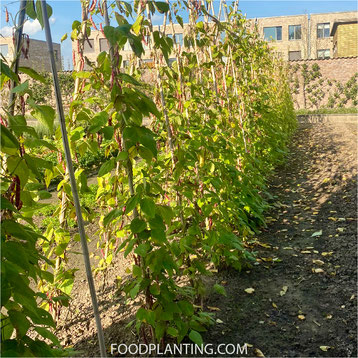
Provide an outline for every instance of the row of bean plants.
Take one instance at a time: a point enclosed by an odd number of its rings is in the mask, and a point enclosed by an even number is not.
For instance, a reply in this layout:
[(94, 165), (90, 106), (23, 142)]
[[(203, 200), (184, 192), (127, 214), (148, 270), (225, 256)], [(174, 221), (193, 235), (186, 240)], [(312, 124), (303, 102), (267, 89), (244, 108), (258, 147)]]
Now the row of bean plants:
[[(274, 56), (255, 28), (234, 8), (220, 2), (220, 22), (215, 19), (213, 1), (189, 1), (161, 2), (145, 0), (135, 1), (133, 6), (121, 0), (111, 7), (111, 25), (99, 25), (108, 41), (110, 50), (99, 54), (94, 63), (84, 57), (83, 48), (95, 24), (93, 18), (106, 17), (105, 1), (82, 1), (82, 19), (73, 23), (71, 37), (76, 44), (73, 98), (66, 118), (72, 155), (77, 162), (89, 152), (105, 151), (106, 158), (99, 170), (96, 212), (84, 211), (85, 220), (98, 220), (99, 230), (96, 238), (102, 257), (94, 271), (106, 274), (110, 266), (122, 255), (134, 258), (131, 273), (119, 287), (129, 299), (141, 302), (133, 324), (145, 342), (159, 343), (169, 338), (180, 342), (186, 337), (198, 344), (203, 343), (201, 334), (214, 320), (204, 309), (203, 299), (206, 289), (202, 279), (216, 269), (231, 267), (240, 270), (256, 259), (245, 243), (265, 223), (264, 212), (268, 207), (266, 179), (276, 165), (284, 159), (287, 144), (296, 124), (285, 67)], [(47, 356), (65, 354), (51, 329), (70, 299), (76, 268), (67, 268), (68, 246), (78, 236), (70, 237), (67, 225), (69, 218), (75, 219), (72, 194), (65, 165), (60, 130), (56, 130), (52, 140), (40, 139), (34, 130), (26, 124), (25, 110), (52, 130), (56, 111), (49, 106), (35, 103), (28, 82), (21, 83), (8, 64), (1, 60), (1, 87), (13, 79), (17, 84), (14, 90), (20, 103), (14, 115), (7, 111), (1, 119), (1, 208), (2, 278), (1, 327), (2, 351), (8, 354)], [(42, 235), (35, 231), (32, 216), (42, 205), (38, 200), (48, 196), (42, 185), (48, 186), (55, 177), (58, 181), (59, 205), (55, 213), (60, 223), (56, 228), (50, 225)], [(189, 14), (189, 30), (185, 34), (183, 47), (175, 41), (173, 21), (183, 26), (182, 13)], [(42, 22), (40, 1), (28, 1), (27, 15)], [(121, 51), (128, 41), (134, 52), (129, 68), (123, 69)], [(145, 45), (149, 46), (155, 66), (150, 69), (140, 66)], [(76, 173), (80, 193), (88, 192), (86, 175), (79, 164)], [(58, 165), (38, 157), (39, 147), (58, 154)], [(160, 28), (152, 26), (152, 16), (161, 13), (165, 22)], [(22, 70), (40, 83), (44, 78), (31, 69)], [(153, 82), (142, 82), (142, 76), (152, 73)], [(34, 332), (53, 342), (48, 345), (37, 338)], [(217, 284), (213, 287), (218, 293), (225, 294), (225, 288)], [(177, 60), (169, 65), (169, 56)]]

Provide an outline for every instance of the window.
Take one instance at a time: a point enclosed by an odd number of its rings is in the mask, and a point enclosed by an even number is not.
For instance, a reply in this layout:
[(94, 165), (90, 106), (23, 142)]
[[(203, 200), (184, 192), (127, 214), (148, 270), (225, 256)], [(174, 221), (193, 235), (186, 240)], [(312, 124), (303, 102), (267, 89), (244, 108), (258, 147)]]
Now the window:
[(278, 26), (274, 27), (264, 27), (264, 39), (268, 41), (276, 40), (278, 41), (282, 40), (282, 26)]
[(0, 52), (3, 56), (7, 56), (8, 54), (8, 46), (7, 44), (4, 44), (0, 45)]
[(122, 64), (123, 64), (123, 68), (127, 68), (129, 65), (129, 60), (124, 60)]
[(289, 25), (289, 40), (300, 40), (301, 38), (301, 25)]
[(54, 50), (54, 56), (56, 61), (58, 61), (58, 51), (56, 50)]
[(178, 45), (183, 46), (183, 34), (181, 33), (177, 33), (179, 34), (175, 34), (175, 40)]
[(99, 40), (100, 46), (100, 52), (107, 51), (105, 52), (109, 51), (109, 48), (107, 39), (103, 38)]
[(328, 49), (321, 49), (317, 51), (317, 58), (320, 59), (326, 59), (330, 58), (330, 50)]
[[(179, 34), (175, 34), (175, 41), (177, 45), (183, 46), (183, 34), (181, 33), (177, 33)], [(172, 34), (168, 34), (167, 36), (172, 39), (173, 39), (173, 35)]]
[(300, 60), (301, 58), (301, 51), (289, 51), (289, 61)]
[[(88, 39), (90, 40), (85, 40), (84, 45), (84, 52), (91, 53), (89, 52), (94, 52), (94, 40), (92, 39)], [(90, 42), (90, 46), (89, 44)]]
[(326, 38), (330, 36), (330, 24), (328, 23), (319, 23), (321, 24), (317, 24), (317, 37), (320, 38)]

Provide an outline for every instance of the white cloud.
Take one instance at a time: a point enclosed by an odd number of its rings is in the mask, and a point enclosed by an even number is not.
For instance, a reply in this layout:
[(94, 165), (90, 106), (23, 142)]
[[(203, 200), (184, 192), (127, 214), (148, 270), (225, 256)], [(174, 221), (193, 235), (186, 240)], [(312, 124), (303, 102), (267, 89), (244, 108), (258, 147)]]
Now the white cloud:
[(30, 20), (26, 21), (24, 25), (23, 32), (29, 35), (33, 35), (42, 30), (41, 26), (38, 20), (37, 19), (33, 21)]
[[(38, 20), (34, 20), (27, 20), (24, 25), (23, 32), (31, 36), (36, 34), (37, 33), (42, 30), (41, 26)], [(0, 29), (0, 34), (5, 37), (13, 36), (12, 35), (13, 31), (13, 27), (9, 26), (4, 27)], [(49, 20), (50, 24), (54, 24), (56, 20), (56, 18), (52, 16)]]

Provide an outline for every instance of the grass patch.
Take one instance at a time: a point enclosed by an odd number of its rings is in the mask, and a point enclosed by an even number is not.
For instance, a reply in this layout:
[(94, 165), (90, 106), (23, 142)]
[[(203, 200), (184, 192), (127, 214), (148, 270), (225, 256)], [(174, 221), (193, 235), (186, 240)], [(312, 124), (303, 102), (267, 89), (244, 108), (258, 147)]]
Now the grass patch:
[[(59, 206), (54, 204), (50, 204), (38, 210), (36, 217), (37, 216), (45, 218), (40, 222), (38, 230), (40, 232), (46, 229), (51, 224), (55, 229), (60, 227), (58, 215), (55, 216), (53, 215), (58, 207)], [(97, 184), (93, 184), (89, 186), (90, 191), (84, 194), (81, 194), (80, 199), (80, 203), (82, 208), (89, 211), (93, 211), (97, 208), (96, 201), (96, 195), (98, 187)], [(76, 221), (72, 219), (68, 219), (68, 227), (72, 228), (76, 226)]]
[(312, 110), (304, 109), (300, 109), (295, 111), (296, 115), (302, 115), (321, 114), (357, 114), (358, 112), (358, 107), (352, 107), (348, 108), (323, 108)]

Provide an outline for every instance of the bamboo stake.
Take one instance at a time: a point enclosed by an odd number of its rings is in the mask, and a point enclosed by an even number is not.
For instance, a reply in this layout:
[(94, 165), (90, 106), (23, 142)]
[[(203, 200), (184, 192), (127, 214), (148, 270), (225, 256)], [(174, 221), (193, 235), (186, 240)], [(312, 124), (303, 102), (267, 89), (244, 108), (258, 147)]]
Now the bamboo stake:
[[(229, 46), (229, 55), (232, 71), (234, 86), (234, 92), (238, 102), (239, 104), (239, 93), (237, 84), (237, 80), (236, 71), (233, 59), (232, 50), (231, 46)], [(245, 151), (246, 153), (247, 151), (247, 146), (246, 142), (245, 133), (243, 126), (243, 122), (241, 110), (241, 108), (239, 105), (239, 115), (240, 125), (242, 133)], [(228, 22), (229, 19), (227, 9), (225, 6), (225, 20)], [(234, 14), (236, 14), (238, 2), (236, 0), (234, 9)]]
[[(63, 228), (67, 227), (67, 222), (66, 213), (68, 206), (69, 200), (66, 193), (62, 188), (61, 201), (61, 208), (59, 218), (60, 226)], [(76, 65), (76, 72), (81, 71), (83, 55), (83, 51), (84, 37), (79, 40), (79, 48), (78, 59)], [(86, 6), (84, 2), (81, 3), (82, 11), (82, 27), (81, 32), (83, 35), (86, 34), (86, 27), (87, 13)], [(74, 91), (72, 97), (73, 100), (77, 100), (80, 92), (80, 82), (81, 80), (78, 76), (75, 80)], [(74, 111), (70, 120), (72, 125), (75, 120), (75, 113)], [(68, 169), (66, 166), (65, 175), (65, 179), (68, 175)]]
[[(211, 65), (210, 67), (211, 69), (211, 73), (213, 82), (213, 86), (216, 94), (217, 103), (219, 100), (219, 96), (218, 91), (216, 78), (215, 69), (213, 65)], [(213, 60), (212, 55), (212, 51), (210, 43), (209, 43), (207, 47), (207, 48), (209, 55), (210, 62), (214, 61)], [(208, 32), (209, 30), (209, 22), (208, 17), (205, 13), (204, 17), (207, 28)], [(202, 0), (201, 2), (204, 7), (205, 5), (205, 0)]]
[[(15, 49), (13, 67), (13, 71), (17, 76), (18, 72), (20, 53), (22, 44), (22, 40), (23, 28), (25, 20), (26, 6), (27, 0), (21, 0), (19, 18), (18, 25), (15, 32)], [(9, 112), (12, 116), (14, 115), (16, 95), (12, 90), (13, 90), (16, 84), (12, 79), (10, 83), (9, 106)]]
[[(129, 156), (126, 162), (126, 168), (128, 179), (128, 184), (131, 197), (135, 195), (134, 185), (133, 172), (133, 167), (131, 159), (130, 160)], [(104, 14), (105, 25), (110, 27), (109, 17), (107, 7), (107, 1), (103, 0)], [(112, 45), (110, 45), (109, 48), (110, 58), (113, 65), (114, 55), (114, 50)], [(138, 215), (138, 212), (136, 206), (133, 211), (133, 216), (135, 219)], [(122, 139), (123, 147), (124, 151), (127, 151), (126, 144), (122, 134)]]
[[(168, 140), (171, 156), (172, 161), (172, 165), (174, 168), (175, 160), (173, 138), (173, 137), (170, 125), (169, 117), (168, 116), (166, 104), (160, 72), (159, 65), (159, 60), (157, 52), (154, 48), (154, 59), (156, 68), (157, 76), (157, 81), (160, 93), (161, 100), (164, 117), (168, 136)], [(150, 43), (154, 45), (154, 39), (153, 28), (150, 11), (148, 2), (146, 5), (146, 9), (149, 26), (151, 40)]]
[(86, 270), (87, 279), (91, 296), (93, 309), (96, 322), (98, 337), (101, 355), (101, 357), (106, 357), (106, 353), (104, 337), (99, 311), (94, 282), (92, 274), (86, 237), (81, 209), (74, 172), (68, 138), (64, 113), (56, 66), (54, 55), (51, 32), (48, 17), (46, 0), (42, 0), (41, 4), (42, 6), (42, 13), (46, 37), (51, 63), (51, 67), (54, 85), (56, 99), (57, 109), (59, 115), (62, 137), (66, 160), (69, 174), (76, 212), (77, 217), (78, 229), (81, 240), (84, 262)]

